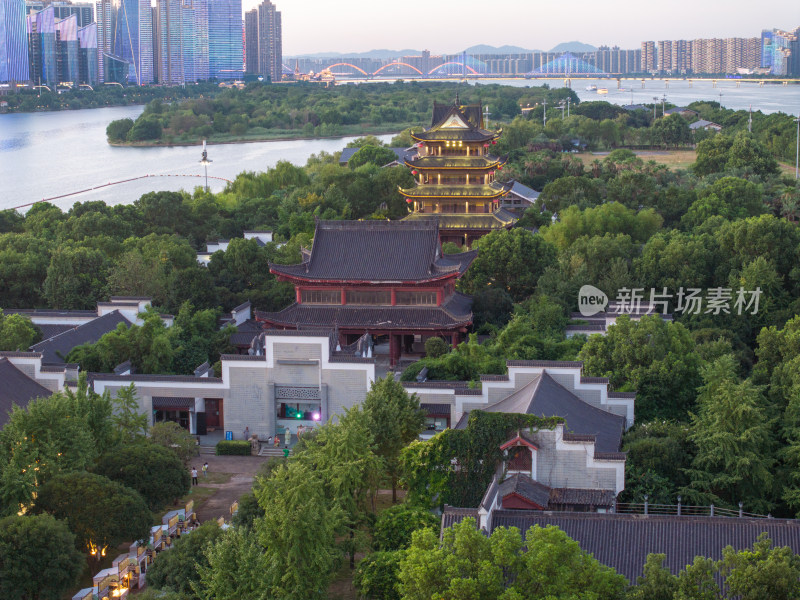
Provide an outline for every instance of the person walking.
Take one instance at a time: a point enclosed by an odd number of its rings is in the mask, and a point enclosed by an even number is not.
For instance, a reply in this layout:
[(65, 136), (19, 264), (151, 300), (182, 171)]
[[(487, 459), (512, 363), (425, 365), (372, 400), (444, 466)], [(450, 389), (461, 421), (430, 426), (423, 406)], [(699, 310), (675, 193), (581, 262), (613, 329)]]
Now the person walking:
[(209, 466), (207, 462), (206, 461), (202, 467), (202, 472), (204, 477), (206, 479)]
[(198, 485), (198, 473), (196, 467), (193, 466), (191, 470), (192, 485)]
[(249, 426), (246, 426), (243, 434), (245, 440), (249, 440), (250, 437)]

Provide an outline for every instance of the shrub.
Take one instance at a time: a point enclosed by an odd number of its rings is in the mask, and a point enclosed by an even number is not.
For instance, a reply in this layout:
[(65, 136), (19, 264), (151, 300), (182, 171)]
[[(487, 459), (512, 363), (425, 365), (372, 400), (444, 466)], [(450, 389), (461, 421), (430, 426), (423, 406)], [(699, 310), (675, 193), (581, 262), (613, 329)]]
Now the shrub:
[(398, 574), (400, 562), (405, 554), (404, 550), (392, 552), (376, 552), (369, 555), (360, 561), (354, 573), (353, 584), (361, 597), (376, 600), (399, 600), (400, 595), (397, 589)]
[(427, 339), (424, 346), (425, 348), (426, 357), (437, 358), (449, 353), (451, 348), (445, 340), (439, 337), (432, 337)]
[(217, 443), (216, 448), (216, 455), (234, 455), (249, 456), (251, 453), (251, 446), (249, 441), (226, 441), (224, 440)]
[(422, 507), (406, 504), (401, 504), (389, 508), (378, 515), (374, 528), (373, 541), (377, 550), (388, 551), (403, 549), (407, 548), (411, 541), (411, 536), (414, 531), (424, 528), (438, 529), (439, 519), (431, 512)]

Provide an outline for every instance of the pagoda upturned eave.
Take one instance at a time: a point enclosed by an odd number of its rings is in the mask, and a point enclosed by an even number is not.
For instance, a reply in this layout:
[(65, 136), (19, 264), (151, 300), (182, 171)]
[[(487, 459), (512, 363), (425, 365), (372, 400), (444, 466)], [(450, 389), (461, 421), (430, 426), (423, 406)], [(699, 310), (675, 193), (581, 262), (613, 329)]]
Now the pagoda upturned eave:
[(501, 131), (494, 132), (486, 130), (474, 129), (438, 129), (436, 130), (430, 130), (418, 133), (410, 133), (412, 139), (422, 143), (454, 141), (471, 142), (489, 142), (496, 141), (501, 135)]
[(506, 155), (500, 157), (492, 156), (474, 156), (470, 157), (454, 156), (441, 156), (431, 155), (429, 156), (419, 156), (414, 159), (404, 161), (406, 166), (412, 168), (422, 170), (477, 170), (498, 168), (504, 166), (508, 161), (508, 156)]
[(368, 285), (375, 286), (398, 285), (413, 287), (414, 286), (422, 286), (434, 283), (440, 284), (450, 279), (455, 279), (459, 278), (463, 271), (457, 270), (447, 273), (439, 274), (426, 279), (412, 280), (380, 280), (358, 279), (330, 279), (309, 277), (305, 277), (299, 274), (292, 274), (276, 271), (270, 268), (270, 272), (280, 281), (334, 286), (341, 285)]

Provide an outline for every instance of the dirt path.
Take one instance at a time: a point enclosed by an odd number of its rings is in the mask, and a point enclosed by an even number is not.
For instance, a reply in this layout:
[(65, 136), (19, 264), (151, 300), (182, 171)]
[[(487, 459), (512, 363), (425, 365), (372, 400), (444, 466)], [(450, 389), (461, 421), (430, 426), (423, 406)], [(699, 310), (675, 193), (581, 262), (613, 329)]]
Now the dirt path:
[(227, 483), (203, 483), (201, 474), (199, 487), (214, 489), (214, 493), (202, 500), (198, 501), (195, 510), (200, 521), (214, 520), (222, 516), (230, 519), (230, 505), (251, 490), (255, 475), (268, 458), (264, 457), (223, 456), (201, 455), (198, 459), (198, 468), (206, 460), (209, 464), (209, 473), (227, 473), (232, 475)]

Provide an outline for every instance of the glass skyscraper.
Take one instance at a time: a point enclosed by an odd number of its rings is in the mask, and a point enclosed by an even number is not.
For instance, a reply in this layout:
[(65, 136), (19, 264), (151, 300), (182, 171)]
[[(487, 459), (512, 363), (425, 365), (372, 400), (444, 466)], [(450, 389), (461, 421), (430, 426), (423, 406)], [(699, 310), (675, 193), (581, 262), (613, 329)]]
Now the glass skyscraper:
[(37, 85), (55, 86), (58, 82), (58, 74), (55, 19), (53, 7), (48, 7), (41, 11), (27, 15), (29, 67), (31, 80)]
[(80, 56), (80, 50), (78, 38), (78, 17), (76, 13), (55, 23), (58, 76), (58, 82), (68, 82), (76, 86), (80, 81), (80, 70), (79, 66)]
[(223, 80), (234, 79), (239, 79), (243, 77), (243, 41), (242, 4), (241, 0), (213, 0), (208, 3), (209, 76), (209, 77)]
[(28, 42), (25, 0), (0, 0), (0, 82), (26, 82), (30, 80), (29, 71)]
[[(96, 5), (96, 16), (98, 28), (98, 42), (103, 80), (116, 80), (119, 61), (123, 61), (128, 64), (127, 82), (141, 85), (153, 82), (153, 51), (152, 14), (150, 0), (99, 0)], [(115, 77), (109, 77), (106, 65), (110, 57), (113, 57)]]

